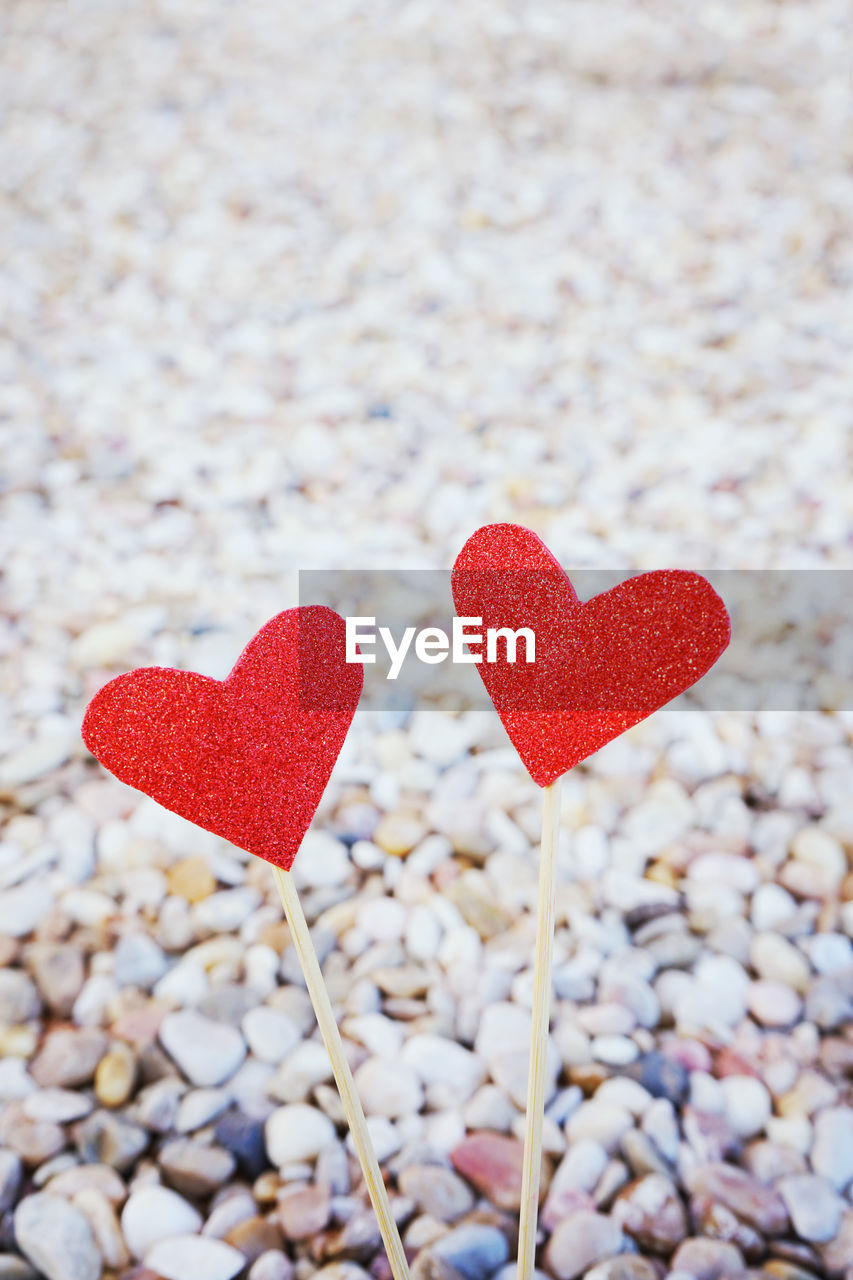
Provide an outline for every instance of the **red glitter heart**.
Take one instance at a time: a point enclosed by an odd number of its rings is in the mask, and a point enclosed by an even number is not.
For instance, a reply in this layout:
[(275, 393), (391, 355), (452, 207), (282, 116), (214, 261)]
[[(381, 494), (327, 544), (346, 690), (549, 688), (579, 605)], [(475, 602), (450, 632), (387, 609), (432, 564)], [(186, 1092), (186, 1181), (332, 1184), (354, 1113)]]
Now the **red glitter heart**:
[(320, 605), (287, 610), (270, 620), (249, 643), (225, 681), (167, 668), (142, 668), (112, 679), (90, 702), (83, 721), (83, 737), (90, 751), (120, 780), (140, 790), (171, 811), (286, 870), (290, 868), (320, 800), (342, 746), (362, 691), (362, 665), (345, 663), (345, 623), (335, 612)]
[[(529, 628), (535, 633), (535, 662), (527, 664), (523, 640), (519, 640), (515, 664), (508, 663), (501, 644), (498, 662), (481, 662), (477, 668), (501, 720), (534, 782), (543, 787), (691, 686), (706, 673), (730, 642), (730, 621), (722, 601), (702, 575), (677, 569), (644, 573), (581, 603), (563, 569), (540, 539), (530, 530), (509, 523), (481, 527), (467, 540), (454, 565), (451, 584), (458, 616), (483, 618), (482, 628)], [(471, 650), (484, 656), (482, 647)]]

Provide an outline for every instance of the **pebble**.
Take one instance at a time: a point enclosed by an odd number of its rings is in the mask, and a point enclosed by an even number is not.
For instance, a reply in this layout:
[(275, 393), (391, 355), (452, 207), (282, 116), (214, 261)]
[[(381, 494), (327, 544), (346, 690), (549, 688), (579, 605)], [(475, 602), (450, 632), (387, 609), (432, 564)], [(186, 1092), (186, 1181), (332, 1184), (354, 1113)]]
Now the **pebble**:
[(145, 1266), (163, 1280), (231, 1280), (246, 1267), (246, 1259), (243, 1253), (222, 1241), (209, 1237), (190, 1235), (179, 1235), (162, 1240), (155, 1244), (145, 1257)]
[[(658, 1274), (653, 1265), (644, 1258), (634, 1255), (622, 1255), (598, 1264), (586, 1272), (583, 1280), (657, 1280)], [(667, 1280), (673, 1280), (671, 1272)]]
[(167, 873), (168, 886), (170, 894), (181, 897), (193, 904), (201, 901), (216, 891), (216, 880), (211, 871), (207, 860), (202, 857), (185, 857), (174, 863)]
[(186, 1086), (183, 1081), (176, 1077), (167, 1076), (140, 1090), (134, 1104), (134, 1117), (140, 1124), (156, 1133), (167, 1133), (174, 1128), (179, 1110), (181, 1097), (186, 1093)]
[(278, 1176), (272, 1175), (275, 1179), (275, 1186), (270, 1195), (264, 1195), (256, 1185), (252, 1192), (242, 1186), (226, 1187), (214, 1196), (210, 1212), (202, 1229), (202, 1234), (223, 1238), (238, 1224), (255, 1216), (258, 1210), (258, 1203), (272, 1201), (280, 1188)]
[(354, 1080), (366, 1114), (371, 1115), (383, 1115), (393, 1119), (419, 1112), (424, 1099), (423, 1087), (414, 1070), (403, 1061), (392, 1061), (379, 1058), (369, 1058), (355, 1073)]
[(747, 996), (747, 1007), (750, 1013), (762, 1026), (772, 1028), (782, 1028), (790, 1026), (799, 1019), (802, 1011), (802, 1000), (792, 988), (778, 981), (760, 980), (751, 982)]
[(277, 1197), (277, 1217), (286, 1240), (297, 1241), (307, 1239), (324, 1230), (328, 1224), (331, 1212), (331, 1201), (329, 1188), (318, 1183), (314, 1185), (297, 1185), (284, 1187)]
[(285, 1014), (274, 1008), (261, 1005), (248, 1011), (242, 1021), (242, 1030), (251, 1051), (261, 1061), (277, 1064), (287, 1057), (301, 1041), (302, 1037), (299, 1026)]
[(615, 1066), (624, 1066), (634, 1061), (639, 1055), (639, 1049), (636, 1043), (627, 1036), (615, 1035), (601, 1035), (594, 1037), (591, 1043), (591, 1050), (593, 1058), (598, 1061)]
[(315, 1158), (322, 1149), (336, 1140), (335, 1128), (331, 1121), (320, 1111), (313, 1107), (297, 1103), (277, 1108), (266, 1121), (265, 1132), (267, 1151), (271, 1163), (280, 1169), (292, 1164)]
[(242, 1035), (233, 1027), (215, 1021), (193, 1010), (183, 1010), (167, 1014), (160, 1026), (159, 1037), (163, 1047), (191, 1083), (203, 1086), (216, 1086), (230, 1078), (243, 1061), (246, 1053), (246, 1045)]
[(181, 1099), (175, 1116), (174, 1127), (178, 1133), (190, 1133), (205, 1126), (222, 1115), (231, 1104), (231, 1095), (226, 1089), (216, 1088), (200, 1088), (188, 1090)]
[(401, 1193), (414, 1201), (419, 1211), (443, 1222), (452, 1223), (472, 1210), (474, 1204), (474, 1198), (468, 1185), (452, 1171), (438, 1165), (409, 1165), (399, 1174), (398, 1185)]
[(73, 1204), (84, 1216), (88, 1222), (103, 1262), (108, 1267), (118, 1269), (127, 1265), (129, 1257), (114, 1206), (97, 1188), (86, 1188), (77, 1193), (73, 1199)]
[(851, 1256), (853, 1256), (853, 1209), (846, 1209), (842, 1216), (835, 1238), (826, 1244), (819, 1247), (822, 1259), (829, 1275), (833, 1277), (847, 1277)]
[(420, 904), (414, 907), (410, 913), (406, 924), (405, 939), (406, 950), (413, 960), (423, 963), (433, 960), (437, 953), (441, 941), (442, 927), (434, 912), (428, 906)]
[(500, 1134), (483, 1132), (469, 1135), (451, 1151), (451, 1158), (454, 1168), (483, 1195), (487, 1197), (496, 1207), (512, 1212), (517, 1211), (520, 1205), (523, 1145), (517, 1138)]
[(743, 1075), (728, 1075), (721, 1083), (723, 1095), (726, 1121), (735, 1134), (743, 1138), (752, 1137), (763, 1131), (772, 1111), (772, 1102), (769, 1092), (764, 1084), (753, 1076)]
[(24, 1100), (22, 1108), (25, 1115), (32, 1120), (50, 1122), (56, 1124), (65, 1124), (83, 1118), (93, 1110), (93, 1104), (91, 1099), (72, 1090), (56, 1088), (45, 1088), (28, 1095)]
[[(380, 1116), (369, 1116), (367, 1120), (367, 1126), (377, 1159), (381, 1165), (399, 1151), (402, 1144), (402, 1138), (394, 1123), (390, 1119)], [(355, 1149), (351, 1134), (347, 1134), (346, 1147), (350, 1154), (355, 1155)]]
[(626, 1068), (625, 1073), (629, 1078), (638, 1081), (653, 1097), (665, 1097), (675, 1104), (679, 1104), (686, 1096), (689, 1086), (689, 1073), (687, 1068), (676, 1059), (657, 1051), (652, 1051), (641, 1056), (637, 1061)]
[(32, 1076), (41, 1087), (68, 1087), (86, 1084), (92, 1080), (99, 1062), (106, 1052), (108, 1043), (106, 1035), (97, 1028), (57, 1029), (49, 1033), (30, 1068)]
[(47, 1186), (50, 1193), (71, 1198), (83, 1190), (93, 1188), (97, 1190), (115, 1206), (124, 1202), (127, 1192), (123, 1181), (115, 1169), (106, 1164), (90, 1163), (75, 1166), (57, 1174), (51, 1178)]
[(853, 1180), (853, 1107), (827, 1107), (817, 1113), (814, 1122), (814, 1141), (810, 1156), (812, 1169), (824, 1178), (838, 1191), (844, 1191)]
[(135, 1086), (137, 1070), (136, 1060), (130, 1047), (117, 1041), (111, 1049), (99, 1062), (95, 1074), (95, 1096), (102, 1105), (109, 1107), (119, 1107), (129, 1100)]
[(744, 1171), (732, 1165), (712, 1162), (701, 1166), (687, 1176), (686, 1181), (688, 1189), (692, 1194), (706, 1197), (723, 1205), (742, 1221), (769, 1236), (782, 1235), (788, 1225), (788, 1214), (784, 1202), (775, 1190), (765, 1187)]
[(258, 890), (247, 886), (240, 887), (216, 892), (197, 902), (193, 909), (192, 918), (196, 929), (200, 936), (231, 933), (239, 929), (261, 902), (261, 895)]
[(558, 1280), (573, 1280), (602, 1260), (621, 1251), (624, 1241), (622, 1232), (617, 1222), (604, 1215), (585, 1210), (581, 1210), (570, 1214), (557, 1225), (547, 1244), (545, 1251), (545, 1263), (549, 1272)]
[(766, 932), (755, 935), (750, 948), (750, 963), (761, 978), (780, 983), (802, 994), (807, 989), (811, 976), (811, 969), (808, 961), (801, 951), (778, 933)]
[(148, 991), (164, 974), (168, 966), (167, 959), (161, 948), (151, 937), (143, 933), (129, 933), (122, 936), (115, 949), (113, 960), (113, 973), (116, 981), (121, 987), (135, 986)]
[(724, 1280), (728, 1277), (739, 1276), (744, 1268), (744, 1258), (737, 1246), (729, 1242), (718, 1240), (693, 1238), (684, 1240), (679, 1246), (671, 1260), (671, 1271), (683, 1272), (699, 1280)]
[(297, 887), (301, 890), (337, 886), (348, 882), (352, 869), (346, 846), (329, 833), (319, 830), (309, 830), (303, 839), (300, 851), (301, 855), (293, 864), (292, 874)]
[(794, 916), (797, 909), (797, 903), (794, 897), (780, 885), (770, 882), (761, 885), (753, 895), (751, 902), (751, 919), (756, 931), (763, 932), (776, 930)]
[(687, 1235), (687, 1216), (684, 1205), (675, 1186), (669, 1178), (653, 1172), (633, 1183), (617, 1196), (612, 1213), (613, 1220), (644, 1249), (669, 1255)]
[(505, 1235), (496, 1227), (483, 1223), (470, 1223), (456, 1227), (438, 1240), (431, 1248), (432, 1253), (465, 1280), (486, 1280), (508, 1260), (509, 1248)]
[(0, 891), (0, 933), (13, 938), (21, 938), (31, 933), (52, 908), (54, 899), (51, 890), (42, 877), (38, 877), (12, 888)]
[(835, 838), (818, 826), (811, 826), (802, 829), (795, 835), (791, 843), (791, 853), (794, 858), (818, 868), (825, 872), (832, 882), (839, 885), (847, 870), (847, 863), (843, 847)]
[(781, 1178), (778, 1183), (778, 1190), (787, 1208), (796, 1234), (802, 1239), (810, 1242), (825, 1243), (834, 1239), (846, 1206), (845, 1202), (826, 1179), (814, 1174), (793, 1174)]
[[(264, 1123), (262, 1119), (247, 1115), (242, 1110), (232, 1110), (225, 1114), (216, 1125), (214, 1133), (217, 1142), (236, 1158), (238, 1167), (247, 1177), (254, 1178), (258, 1177), (267, 1165)], [(267, 1113), (264, 1107), (264, 1120)]]
[(0, 1059), (0, 1099), (7, 1101), (23, 1097), (35, 1091), (37, 1087), (27, 1070), (27, 1063), (19, 1058)]
[(38, 1274), (25, 1259), (16, 1254), (0, 1253), (0, 1280), (39, 1280)]
[(332, 1067), (327, 1051), (320, 1042), (309, 1040), (301, 1043), (293, 1050), (269, 1082), (267, 1090), (270, 1097), (282, 1102), (291, 1103), (304, 1101), (315, 1086), (332, 1078)]
[(36, 986), (28, 975), (20, 970), (10, 969), (0, 969), (0, 1023), (13, 1024), (22, 1023), (39, 1016), (41, 1009), (41, 1000)]
[(65, 1138), (62, 1129), (55, 1123), (30, 1119), (24, 1112), (20, 1102), (14, 1101), (5, 1106), (0, 1117), (0, 1143), (10, 1149), (29, 1165), (39, 1165), (48, 1160), (64, 1148)]
[(101, 1273), (101, 1257), (87, 1219), (77, 1208), (61, 1197), (44, 1193), (38, 1193), (23, 1198), (15, 1211), (14, 1224), (15, 1236), (19, 1247), (33, 1266), (49, 1280), (99, 1280)]
[(620, 1144), (621, 1152), (627, 1160), (633, 1175), (637, 1177), (652, 1173), (657, 1173), (668, 1177), (672, 1167), (646, 1133), (636, 1130), (629, 1130), (624, 1135)]
[(404, 1044), (401, 1056), (402, 1062), (416, 1073), (424, 1087), (427, 1103), (433, 1109), (443, 1109), (464, 1105), (486, 1078), (486, 1066), (480, 1055), (445, 1037), (426, 1033), (411, 1035)]
[(248, 1280), (292, 1280), (294, 1272), (293, 1265), (288, 1256), (279, 1250), (270, 1250), (260, 1255), (253, 1263), (248, 1274)]
[(467, 1130), (489, 1129), (498, 1132), (508, 1132), (519, 1113), (507, 1097), (503, 1090), (492, 1084), (487, 1084), (479, 1088), (463, 1108), (463, 1117)]
[(20, 1158), (15, 1152), (0, 1148), (0, 1214), (4, 1213), (13, 1207), (16, 1201), (21, 1184), (23, 1175), (22, 1163)]
[(807, 953), (814, 969), (821, 974), (837, 974), (853, 967), (853, 943), (850, 938), (838, 933), (820, 933), (803, 941), (803, 946)]
[(206, 1144), (192, 1139), (174, 1139), (161, 1148), (157, 1159), (165, 1176), (178, 1192), (195, 1199), (207, 1196), (224, 1184), (232, 1175), (236, 1166), (236, 1160), (230, 1152), (219, 1146)]
[(33, 945), (28, 954), (29, 962), (40, 993), (46, 1004), (59, 1016), (69, 1016), (80, 993), (85, 979), (85, 960), (77, 947), (67, 944), (41, 942)]
[(141, 1260), (155, 1244), (170, 1237), (192, 1234), (201, 1230), (203, 1219), (197, 1210), (173, 1190), (156, 1184), (141, 1187), (130, 1194), (121, 1214), (121, 1229), (126, 1243), (133, 1257)]
[(280, 1247), (282, 1242), (281, 1230), (273, 1218), (257, 1214), (244, 1220), (232, 1228), (225, 1237), (227, 1243), (238, 1249), (248, 1261), (252, 1262), (264, 1253)]
[[(14, 790), (42, 778), (60, 767), (69, 757), (75, 736), (71, 725), (64, 721), (62, 726), (57, 726), (55, 731), (45, 732), (23, 747), (6, 755), (0, 767), (0, 790)], [(0, 925), (0, 932), (10, 932), (4, 925)], [(0, 905), (0, 921), (3, 917), (3, 907)]]
[(611, 1152), (616, 1148), (623, 1135), (633, 1124), (633, 1117), (626, 1108), (608, 1103), (601, 1103), (594, 1099), (583, 1103), (570, 1117), (566, 1126), (566, 1134), (570, 1143), (589, 1140), (602, 1146), (606, 1151)]
[(617, 1075), (605, 1080), (596, 1091), (595, 1098), (596, 1103), (615, 1105), (628, 1111), (635, 1117), (641, 1117), (653, 1103), (652, 1094), (638, 1082), (621, 1075)]
[(97, 1110), (80, 1123), (75, 1132), (76, 1144), (84, 1161), (95, 1163), (105, 1163), (124, 1173), (129, 1168), (148, 1146), (150, 1135), (146, 1130), (128, 1119), (125, 1115), (102, 1110)]

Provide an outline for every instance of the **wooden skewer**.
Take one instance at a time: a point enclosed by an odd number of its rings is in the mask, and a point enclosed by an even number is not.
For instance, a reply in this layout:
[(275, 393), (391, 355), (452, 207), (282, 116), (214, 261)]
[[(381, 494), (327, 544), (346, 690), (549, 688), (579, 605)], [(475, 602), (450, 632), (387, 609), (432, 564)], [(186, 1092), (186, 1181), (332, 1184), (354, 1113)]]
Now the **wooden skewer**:
[(408, 1266), (400, 1236), (391, 1209), (386, 1189), (350, 1068), (345, 1056), (340, 1034), (302, 907), (290, 873), (274, 866), (273, 870), (284, 910), (323, 1040), (330, 1057), (336, 1082), (387, 1254), (394, 1280), (409, 1280)]
[(528, 1081), (519, 1230), (518, 1280), (532, 1280), (535, 1264), (542, 1153), (542, 1139), (548, 1038), (550, 1021), (551, 975), (554, 929), (555, 889), (554, 876), (560, 813), (560, 778), (544, 790), (541, 846), (537, 909), (537, 927), (534, 974), (531, 1042)]

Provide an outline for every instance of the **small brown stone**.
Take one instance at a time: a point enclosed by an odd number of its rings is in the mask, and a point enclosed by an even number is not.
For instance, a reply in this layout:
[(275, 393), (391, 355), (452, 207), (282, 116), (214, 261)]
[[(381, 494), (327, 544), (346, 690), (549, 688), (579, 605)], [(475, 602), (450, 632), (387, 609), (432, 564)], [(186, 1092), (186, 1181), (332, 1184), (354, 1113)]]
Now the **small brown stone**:
[(330, 1217), (330, 1193), (327, 1187), (317, 1184), (284, 1187), (278, 1194), (278, 1219), (286, 1239), (294, 1241), (306, 1239), (325, 1229)]
[(252, 1188), (252, 1193), (258, 1204), (274, 1203), (285, 1184), (280, 1174), (276, 1171), (268, 1171), (261, 1174), (255, 1181)]
[(515, 1212), (520, 1206), (523, 1157), (523, 1144), (517, 1139), (500, 1133), (484, 1130), (467, 1136), (451, 1153), (451, 1160), (456, 1170), (499, 1208)]
[(387, 853), (396, 857), (405, 857), (423, 838), (426, 833), (426, 829), (421, 819), (415, 815), (402, 811), (383, 816), (376, 827), (373, 836), (374, 842)]
[(280, 956), (292, 941), (288, 925), (282, 921), (264, 925), (257, 939), (259, 943), (268, 946)]
[(116, 1042), (111, 1050), (99, 1062), (95, 1075), (95, 1091), (98, 1101), (109, 1108), (122, 1106), (132, 1094), (136, 1078), (136, 1060), (130, 1048), (121, 1042)]
[(270, 1250), (280, 1250), (282, 1243), (281, 1231), (273, 1216), (255, 1216), (239, 1223), (226, 1234), (225, 1241), (242, 1252), (249, 1262), (253, 1262), (262, 1254)]
[(685, 1208), (673, 1183), (666, 1177), (658, 1173), (651, 1173), (628, 1186), (617, 1197), (612, 1213), (613, 1219), (644, 1249), (669, 1255), (687, 1234), (687, 1222)]
[(181, 859), (170, 868), (167, 874), (169, 893), (181, 897), (192, 903), (196, 903), (208, 897), (215, 891), (217, 883), (206, 860), (202, 857), (190, 856)]

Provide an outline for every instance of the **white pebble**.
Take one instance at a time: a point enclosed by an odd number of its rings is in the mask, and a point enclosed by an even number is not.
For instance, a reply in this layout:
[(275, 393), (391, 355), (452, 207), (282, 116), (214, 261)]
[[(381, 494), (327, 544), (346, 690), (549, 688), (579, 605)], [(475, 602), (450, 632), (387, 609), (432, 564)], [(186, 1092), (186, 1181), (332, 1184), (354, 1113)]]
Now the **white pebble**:
[(772, 1102), (769, 1092), (763, 1083), (755, 1077), (749, 1076), (730, 1075), (720, 1081), (725, 1101), (725, 1118), (733, 1132), (743, 1138), (751, 1137), (763, 1131), (772, 1111)]
[(336, 1141), (336, 1132), (332, 1121), (322, 1112), (314, 1107), (302, 1104), (290, 1104), (278, 1108), (267, 1118), (265, 1130), (267, 1151), (272, 1164), (279, 1168), (296, 1163), (314, 1159), (320, 1150)]
[(246, 1267), (246, 1258), (244, 1254), (226, 1243), (211, 1237), (187, 1235), (171, 1237), (160, 1241), (146, 1255), (144, 1261), (147, 1268), (165, 1280), (230, 1280)]
[(169, 1237), (191, 1234), (200, 1231), (203, 1219), (196, 1209), (173, 1190), (158, 1185), (148, 1185), (132, 1191), (121, 1213), (121, 1229), (126, 1243), (133, 1257), (139, 1260), (158, 1242)]

